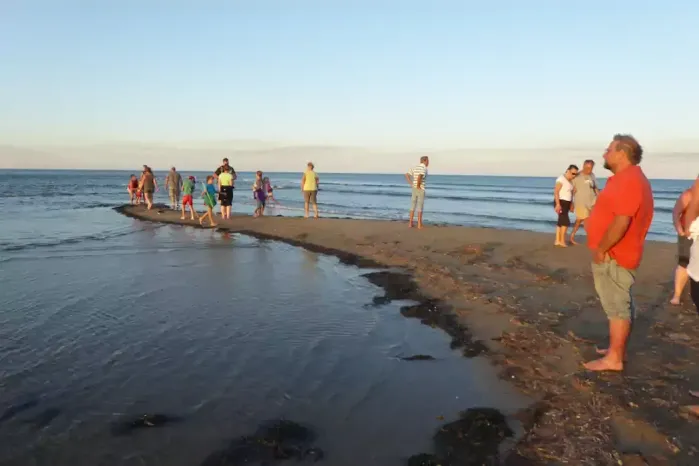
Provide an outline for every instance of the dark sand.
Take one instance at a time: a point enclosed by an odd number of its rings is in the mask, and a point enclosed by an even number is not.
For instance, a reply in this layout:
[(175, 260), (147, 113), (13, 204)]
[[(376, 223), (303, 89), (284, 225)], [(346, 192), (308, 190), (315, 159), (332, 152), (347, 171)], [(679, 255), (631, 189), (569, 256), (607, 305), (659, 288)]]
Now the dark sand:
[[(639, 270), (635, 292), (639, 315), (630, 344), (627, 364), (623, 374), (590, 374), (582, 369), (581, 362), (594, 357), (595, 343), (606, 347), (607, 323), (593, 288), (587, 248), (581, 246), (559, 249), (553, 246), (553, 236), (531, 232), (428, 225), (424, 230), (410, 229), (402, 222), (356, 220), (237, 216), (228, 221), (218, 221), (224, 230), (295, 244), (314, 251), (336, 255), (345, 262), (359, 265), (400, 267), (411, 273), (420, 293), (439, 303), (440, 316), (430, 317), (450, 334), (467, 357), (485, 353), (501, 370), (502, 377), (539, 401), (520, 416), (527, 430), (506, 464), (573, 464), (577, 465), (662, 464), (699, 464), (699, 420), (683, 413), (682, 406), (695, 402), (687, 391), (699, 388), (699, 320), (687, 294), (681, 308), (668, 305), (677, 253), (675, 244), (647, 242), (644, 260)], [(116, 209), (124, 215), (150, 221), (198, 226), (198, 222), (180, 221), (180, 214), (161, 207), (148, 212), (142, 207), (125, 206)], [(388, 295), (414, 292), (408, 284), (384, 283)], [(424, 319), (418, 306), (408, 312)], [(378, 273), (371, 281), (392, 280)]]

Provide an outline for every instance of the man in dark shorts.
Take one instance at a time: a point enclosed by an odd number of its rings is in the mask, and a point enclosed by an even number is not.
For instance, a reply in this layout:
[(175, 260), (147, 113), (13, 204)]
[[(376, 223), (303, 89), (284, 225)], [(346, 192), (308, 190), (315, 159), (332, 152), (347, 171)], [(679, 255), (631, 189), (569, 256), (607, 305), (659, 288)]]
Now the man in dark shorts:
[(687, 271), (687, 267), (689, 263), (690, 253), (692, 242), (688, 235), (684, 225), (686, 212), (690, 204), (692, 197), (692, 189), (690, 188), (682, 193), (677, 200), (673, 210), (673, 224), (677, 233), (678, 257), (678, 264), (675, 272), (674, 293), (670, 303), (674, 305), (679, 305), (682, 293), (689, 279)]
[[(222, 194), (223, 198), (221, 199), (220, 213), (222, 217), (226, 218), (226, 212), (230, 213), (233, 197), (233, 191), (235, 188), (235, 181), (237, 178), (237, 174), (231, 165), (230, 167), (228, 158), (224, 158), (222, 161), (222, 165), (218, 167), (214, 173), (214, 176), (218, 179), (222, 173), (230, 174), (231, 178), (229, 184), (229, 178), (224, 176), (226, 188)], [(224, 199), (226, 204), (224, 206)]]

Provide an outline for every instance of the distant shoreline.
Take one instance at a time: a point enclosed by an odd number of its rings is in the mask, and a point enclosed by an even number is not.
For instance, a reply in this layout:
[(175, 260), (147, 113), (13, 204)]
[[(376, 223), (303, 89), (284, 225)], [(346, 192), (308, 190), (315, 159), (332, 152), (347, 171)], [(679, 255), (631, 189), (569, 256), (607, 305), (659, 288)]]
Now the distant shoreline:
[[(609, 378), (583, 372), (580, 362), (592, 356), (595, 343), (602, 344), (606, 321), (597, 301), (591, 281), (589, 254), (584, 246), (559, 250), (553, 247), (551, 235), (536, 232), (453, 226), (428, 226), (423, 230), (410, 230), (404, 222), (395, 221), (322, 218), (318, 220), (287, 217), (254, 218), (242, 215), (220, 222), (220, 231), (280, 241), (321, 253), (338, 256), (343, 262), (361, 266), (400, 267), (411, 274), (422, 295), (439, 303), (445, 319), (454, 317), (457, 328), (464, 330), (459, 338), (480, 346), (504, 377), (526, 394), (541, 400), (522, 416), (526, 432), (513, 453), (536, 464), (558, 458), (571, 464), (610, 464), (610, 459), (623, 457), (624, 426), (631, 430), (641, 427), (656, 437), (643, 448), (678, 461), (690, 453), (686, 445), (699, 445), (699, 433), (676, 422), (677, 402), (659, 413), (655, 400), (677, 400), (683, 397), (673, 392), (684, 388), (673, 382), (688, 370), (681, 361), (699, 358), (676, 353), (675, 342), (665, 339), (668, 329), (658, 333), (658, 322), (673, 331), (699, 340), (685, 325), (666, 317), (675, 261), (675, 244), (648, 241), (643, 265), (639, 269), (635, 297), (641, 310), (630, 351), (633, 362), (626, 373), (634, 383), (610, 383)], [(121, 214), (141, 220), (199, 227), (197, 223), (179, 219), (179, 214), (161, 206), (151, 211), (128, 205), (115, 208)], [(664, 392), (649, 400), (646, 382)], [(675, 454), (671, 438), (676, 438), (685, 447)], [(674, 367), (657, 359), (670, 354)], [(648, 346), (663, 349), (647, 353)]]

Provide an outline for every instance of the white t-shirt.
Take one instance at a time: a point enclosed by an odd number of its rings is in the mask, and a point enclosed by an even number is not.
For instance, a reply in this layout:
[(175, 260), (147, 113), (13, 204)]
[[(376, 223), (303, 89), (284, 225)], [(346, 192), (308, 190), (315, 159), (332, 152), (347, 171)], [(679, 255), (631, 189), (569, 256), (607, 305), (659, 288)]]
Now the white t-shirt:
[(690, 260), (687, 269), (688, 274), (694, 282), (699, 282), (699, 217), (691, 223), (689, 231), (690, 231), (690, 237), (693, 241), (690, 251)]
[(573, 185), (566, 177), (562, 175), (556, 180), (556, 184), (560, 184), (562, 185), (561, 189), (559, 193), (559, 200), (572, 201), (573, 197)]

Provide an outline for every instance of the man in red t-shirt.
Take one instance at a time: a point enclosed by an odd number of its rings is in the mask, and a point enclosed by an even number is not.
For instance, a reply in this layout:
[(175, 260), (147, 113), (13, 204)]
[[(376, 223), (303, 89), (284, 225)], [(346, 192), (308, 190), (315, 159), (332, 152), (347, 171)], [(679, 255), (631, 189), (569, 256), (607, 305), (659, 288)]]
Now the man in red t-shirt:
[(595, 288), (603, 308), (609, 319), (610, 339), (609, 349), (598, 351), (605, 356), (585, 364), (586, 369), (595, 371), (622, 370), (627, 341), (635, 315), (631, 289), (635, 281), (635, 273), (641, 261), (645, 239), (653, 218), (654, 206), (651, 185), (639, 166), (643, 151), (639, 143), (630, 135), (615, 135), (604, 154), (605, 168), (613, 173), (600, 194), (585, 227), (588, 238), (588, 246), (592, 253), (592, 268)]

